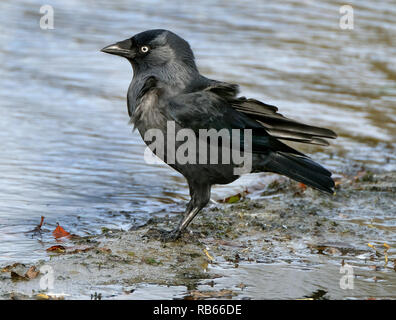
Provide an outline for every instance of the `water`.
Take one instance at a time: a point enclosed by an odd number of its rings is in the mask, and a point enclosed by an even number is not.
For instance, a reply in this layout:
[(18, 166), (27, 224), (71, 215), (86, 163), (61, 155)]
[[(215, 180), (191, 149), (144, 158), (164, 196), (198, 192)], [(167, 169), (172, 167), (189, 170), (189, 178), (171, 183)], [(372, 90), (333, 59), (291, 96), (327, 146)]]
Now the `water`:
[[(339, 5), (331, 1), (280, 1), (276, 2), (202, 1), (197, 2), (117, 1), (51, 1), (55, 14), (55, 30), (41, 30), (39, 26), (41, 2), (36, 0), (4, 1), (0, 5), (3, 17), (0, 23), (0, 142), (0, 265), (18, 261), (33, 261), (47, 256), (43, 248), (48, 247), (29, 233), (44, 215), (48, 231), (58, 222), (69, 232), (81, 235), (96, 234), (103, 226), (126, 229), (155, 215), (181, 211), (188, 194), (186, 183), (180, 175), (165, 166), (148, 165), (143, 160), (144, 145), (139, 135), (127, 124), (126, 93), (133, 72), (126, 60), (98, 52), (102, 47), (147, 29), (160, 28), (170, 29), (189, 41), (195, 53), (200, 70), (208, 77), (241, 84), (242, 94), (279, 106), (282, 114), (305, 122), (331, 128), (340, 135), (330, 148), (299, 147), (337, 173), (346, 172), (349, 160), (387, 171), (395, 170), (396, 102), (396, 7), (393, 1), (349, 1), (355, 9), (354, 30), (340, 30), (339, 25)], [(214, 197), (229, 193), (242, 184), (249, 184), (252, 179), (248, 177), (232, 186), (214, 189)], [(52, 239), (49, 234), (43, 234), (44, 244)], [(384, 219), (381, 225), (394, 224)]]

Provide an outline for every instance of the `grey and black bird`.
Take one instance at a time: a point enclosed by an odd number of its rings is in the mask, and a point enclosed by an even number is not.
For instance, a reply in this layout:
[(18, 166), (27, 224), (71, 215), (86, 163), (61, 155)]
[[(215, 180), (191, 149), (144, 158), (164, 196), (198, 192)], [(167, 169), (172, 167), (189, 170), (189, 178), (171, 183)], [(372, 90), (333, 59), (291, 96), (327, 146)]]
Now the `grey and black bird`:
[[(333, 193), (334, 182), (329, 171), (283, 141), (291, 141), (309, 144), (328, 145), (326, 138), (336, 138), (336, 134), (331, 130), (294, 121), (280, 114), (277, 107), (256, 100), (238, 96), (238, 85), (209, 79), (198, 72), (193, 53), (188, 42), (171, 31), (158, 29), (141, 32), (130, 38), (105, 47), (103, 52), (124, 57), (131, 63), (133, 70), (133, 77), (127, 93), (128, 113), (132, 122), (143, 138), (148, 129), (159, 129), (166, 135), (168, 121), (174, 121), (177, 131), (183, 128), (191, 129), (197, 136), (200, 129), (232, 130), (237, 129), (250, 129), (252, 133), (252, 167), (250, 172), (272, 172), (280, 174), (324, 192)], [(232, 170), (238, 165), (233, 162), (229, 164), (169, 163), (166, 150), (162, 160), (183, 175), (188, 182), (191, 199), (179, 224), (173, 231), (164, 234), (166, 239), (177, 239), (201, 209), (206, 206), (210, 199), (211, 186), (217, 184), (228, 184), (240, 177)], [(176, 147), (184, 141), (175, 141)], [(168, 146), (165, 141), (165, 151)]]

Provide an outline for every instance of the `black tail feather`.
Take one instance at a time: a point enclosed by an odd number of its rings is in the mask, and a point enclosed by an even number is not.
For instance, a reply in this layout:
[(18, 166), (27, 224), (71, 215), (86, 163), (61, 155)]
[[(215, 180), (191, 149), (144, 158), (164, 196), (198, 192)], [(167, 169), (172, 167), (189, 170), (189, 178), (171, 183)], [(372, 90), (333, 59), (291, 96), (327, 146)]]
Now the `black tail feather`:
[(329, 193), (334, 193), (333, 189), (334, 187), (334, 182), (331, 177), (331, 173), (320, 165), (308, 158), (289, 154), (272, 152), (268, 157), (265, 166), (268, 170), (276, 173), (281, 174), (312, 187)]

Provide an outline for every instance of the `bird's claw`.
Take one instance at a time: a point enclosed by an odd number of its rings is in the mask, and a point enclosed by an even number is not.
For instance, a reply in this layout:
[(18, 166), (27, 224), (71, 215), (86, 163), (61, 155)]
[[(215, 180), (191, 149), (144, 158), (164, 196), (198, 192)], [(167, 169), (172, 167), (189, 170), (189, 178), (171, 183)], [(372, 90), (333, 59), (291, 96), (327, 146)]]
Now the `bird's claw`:
[(181, 234), (179, 230), (174, 230), (170, 231), (159, 229), (155, 229), (153, 228), (149, 230), (148, 231), (144, 236), (145, 237), (153, 239), (162, 241), (163, 242), (167, 242), (176, 241), (179, 237), (180, 239)]
[(178, 230), (166, 231), (163, 230), (160, 240), (164, 242), (170, 242), (178, 240), (180, 238), (181, 234)]

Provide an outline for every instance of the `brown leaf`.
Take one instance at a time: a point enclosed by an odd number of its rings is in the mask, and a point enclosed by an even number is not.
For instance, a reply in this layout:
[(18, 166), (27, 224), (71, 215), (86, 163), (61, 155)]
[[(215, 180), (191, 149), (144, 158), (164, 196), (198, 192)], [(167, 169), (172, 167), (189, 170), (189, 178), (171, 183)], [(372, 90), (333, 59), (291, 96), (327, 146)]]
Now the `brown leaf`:
[(64, 253), (66, 250), (67, 249), (63, 246), (59, 245), (56, 245), (51, 247), (47, 249), (46, 250), (46, 251), (60, 253)]
[[(71, 254), (75, 254), (89, 251), (95, 249), (95, 247), (91, 246), (83, 245), (68, 247), (67, 247), (60, 245), (56, 245), (46, 249), (46, 251), (51, 252), (60, 253)], [(111, 250), (106, 248), (99, 248), (99, 250), (107, 253), (111, 253)]]
[(36, 270), (36, 267), (35, 266), (31, 266), (25, 274), (25, 277), (29, 279), (33, 279), (37, 277), (39, 275), (40, 271)]
[(10, 272), (11, 270), (12, 269), (13, 269), (18, 266), (20, 266), (24, 267), (24, 264), (19, 263), (15, 263), (11, 265), (9, 265), (1, 269), (2, 272)]
[(307, 186), (303, 183), (298, 183), (298, 187), (303, 191), (305, 191), (307, 188)]
[(14, 281), (26, 280), (28, 279), (24, 276), (22, 276), (17, 273), (13, 271), (11, 271), (11, 279)]
[(57, 225), (57, 226), (55, 230), (53, 232), (53, 236), (57, 239), (64, 237), (70, 237), (71, 235), (70, 233), (66, 231), (58, 224)]

